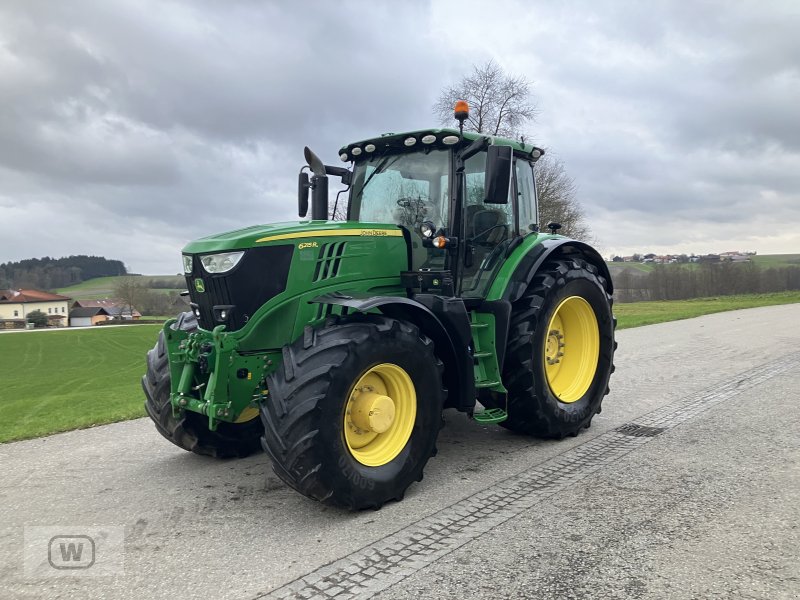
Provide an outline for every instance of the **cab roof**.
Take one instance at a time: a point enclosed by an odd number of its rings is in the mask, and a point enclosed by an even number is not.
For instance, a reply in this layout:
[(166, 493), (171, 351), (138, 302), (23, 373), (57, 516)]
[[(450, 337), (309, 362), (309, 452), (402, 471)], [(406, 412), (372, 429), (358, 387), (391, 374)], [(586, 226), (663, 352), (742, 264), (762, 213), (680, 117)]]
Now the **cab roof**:
[(544, 150), (531, 144), (506, 138), (480, 133), (464, 131), (463, 140), (458, 130), (454, 128), (440, 128), (436, 129), (426, 129), (400, 133), (386, 133), (376, 137), (348, 144), (342, 147), (339, 151), (340, 158), (345, 162), (362, 159), (371, 155), (380, 155), (387, 151), (394, 151), (401, 150), (408, 151), (417, 150), (421, 147), (430, 147), (443, 148), (454, 147), (458, 148), (466, 145), (480, 138), (488, 138), (491, 145), (511, 146), (517, 154), (526, 156), (534, 161), (544, 154)]

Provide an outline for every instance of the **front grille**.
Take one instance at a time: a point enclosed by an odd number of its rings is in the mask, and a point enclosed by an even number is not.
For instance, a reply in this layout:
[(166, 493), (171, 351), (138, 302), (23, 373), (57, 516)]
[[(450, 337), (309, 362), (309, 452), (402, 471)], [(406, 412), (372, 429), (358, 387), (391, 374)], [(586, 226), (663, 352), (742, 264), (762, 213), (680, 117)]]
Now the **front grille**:
[[(210, 330), (217, 325), (224, 323), (229, 331), (234, 331), (242, 328), (258, 308), (267, 301), (285, 290), (294, 247), (293, 245), (281, 245), (248, 249), (238, 264), (229, 272), (218, 274), (209, 274), (203, 268), (200, 262), (200, 255), (193, 255), (193, 272), (186, 276), (190, 297), (199, 310), (199, 323), (202, 328)], [(234, 305), (226, 321), (218, 321), (214, 319), (213, 306)], [(204, 291), (198, 291), (196, 280), (201, 280)]]

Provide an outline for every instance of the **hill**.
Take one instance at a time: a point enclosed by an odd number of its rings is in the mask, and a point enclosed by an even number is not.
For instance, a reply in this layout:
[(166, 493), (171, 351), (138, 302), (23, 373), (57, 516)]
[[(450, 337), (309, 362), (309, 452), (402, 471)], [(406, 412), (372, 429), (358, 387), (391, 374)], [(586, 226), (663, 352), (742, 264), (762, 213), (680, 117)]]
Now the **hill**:
[[(752, 263), (762, 267), (800, 266), (800, 254), (776, 254), (774, 255), (754, 255), (750, 257)], [(656, 265), (655, 263), (623, 262), (617, 262), (607, 261), (607, 264), (612, 271), (612, 275), (626, 268), (639, 270), (646, 273), (652, 271)], [(697, 263), (682, 263), (682, 267), (691, 268), (696, 267)]]
[(62, 286), (70, 285), (98, 277), (127, 274), (127, 269), (122, 261), (95, 256), (74, 255), (69, 257), (55, 258), (48, 257), (28, 259), (0, 264), (0, 288), (21, 288), (50, 289)]
[(73, 285), (56, 289), (55, 293), (67, 296), (75, 300), (88, 299), (100, 299), (113, 297), (115, 289), (121, 280), (131, 277), (135, 277), (141, 280), (142, 284), (152, 292), (175, 295), (186, 289), (184, 278), (179, 276), (159, 275), (139, 275), (135, 276), (114, 277), (104, 277), (96, 278)]
[(751, 257), (752, 261), (759, 266), (768, 267), (791, 266), (800, 266), (800, 254), (777, 254), (775, 255), (755, 255)]
[(691, 298), (779, 292), (800, 290), (800, 254), (751, 256), (749, 261), (727, 261), (665, 264), (622, 262), (607, 263), (615, 286), (615, 301), (620, 302), (633, 302), (647, 300), (685, 300)]

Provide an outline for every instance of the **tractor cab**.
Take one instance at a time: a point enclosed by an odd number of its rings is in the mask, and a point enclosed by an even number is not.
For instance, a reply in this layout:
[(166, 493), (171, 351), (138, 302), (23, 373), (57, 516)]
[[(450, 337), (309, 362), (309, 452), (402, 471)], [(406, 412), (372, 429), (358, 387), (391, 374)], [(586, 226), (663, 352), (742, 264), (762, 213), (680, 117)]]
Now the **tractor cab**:
[(393, 223), (402, 228), (409, 244), (409, 265), (411, 271), (436, 272), (449, 271), (455, 283), (453, 295), (477, 298), (484, 297), (508, 250), (525, 236), (538, 231), (536, 193), (533, 166), (544, 151), (532, 145), (475, 133), (462, 133), (454, 129), (430, 129), (398, 134), (388, 134), (342, 147), (339, 154), (342, 161), (353, 162), (346, 219), (363, 223)]

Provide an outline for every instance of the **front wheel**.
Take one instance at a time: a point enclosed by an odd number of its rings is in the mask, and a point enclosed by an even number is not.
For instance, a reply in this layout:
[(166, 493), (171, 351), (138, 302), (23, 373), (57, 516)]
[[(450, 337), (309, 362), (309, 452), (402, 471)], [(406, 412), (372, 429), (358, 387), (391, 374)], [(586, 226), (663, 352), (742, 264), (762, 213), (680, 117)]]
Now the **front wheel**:
[(261, 412), (265, 430), (263, 444), (279, 477), (302, 494), (325, 503), (349, 509), (379, 508), (389, 500), (400, 500), (411, 483), (421, 480), (425, 464), (435, 452), (444, 397), (441, 379), (441, 363), (434, 354), (433, 343), (412, 324), (375, 315), (359, 315), (331, 322), (319, 329), (312, 330), (284, 349), (282, 366), (268, 377), (269, 396), (262, 404)]
[[(170, 442), (183, 449), (197, 454), (221, 458), (245, 457), (260, 449), (260, 438), (263, 431), (260, 421), (248, 414), (235, 423), (220, 422), (216, 431), (209, 430), (207, 417), (187, 410), (182, 411), (178, 416), (174, 416), (170, 399), (170, 372), (166, 344), (162, 330), (154, 347), (147, 354), (147, 370), (142, 379), (142, 385), (145, 395), (145, 409), (160, 434)], [(180, 314), (173, 328), (191, 332), (197, 330), (197, 319), (191, 311)]]
[[(602, 399), (608, 392), (608, 382), (614, 369), (613, 356), (616, 346), (614, 335), (615, 323), (608, 283), (594, 266), (579, 258), (573, 259), (564, 258), (550, 261), (537, 273), (523, 297), (513, 305), (503, 379), (508, 390), (507, 408), (508, 417), (503, 426), (519, 432), (546, 438), (562, 438), (567, 435), (577, 435), (581, 429), (589, 426), (594, 415), (600, 411)], [(487, 400), (491, 406), (504, 408), (498, 396)]]

